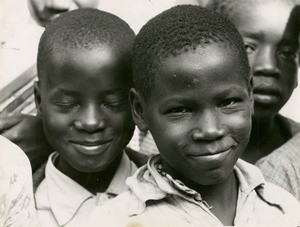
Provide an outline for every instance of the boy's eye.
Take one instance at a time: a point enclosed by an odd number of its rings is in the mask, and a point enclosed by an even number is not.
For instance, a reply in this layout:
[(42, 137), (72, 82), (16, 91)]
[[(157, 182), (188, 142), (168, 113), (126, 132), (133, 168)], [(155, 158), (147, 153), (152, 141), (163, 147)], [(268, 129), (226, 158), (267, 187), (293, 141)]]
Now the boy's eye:
[(250, 54), (254, 52), (255, 50), (255, 46), (251, 44), (247, 43), (244, 43), (244, 46), (246, 50), (247, 54)]
[(184, 107), (174, 107), (176, 108), (171, 108), (165, 112), (168, 114), (177, 115), (182, 115), (190, 112), (190, 110), (188, 108)]
[(282, 58), (286, 60), (292, 60), (297, 58), (298, 54), (296, 52), (289, 50), (282, 50), (279, 52), (279, 56)]
[(61, 102), (54, 104), (62, 111), (70, 111), (72, 109), (78, 108), (79, 105), (75, 103), (69, 102)]
[(107, 102), (102, 104), (102, 107), (107, 108), (113, 110), (122, 110), (129, 105), (127, 105), (128, 103), (121, 101), (117, 101), (115, 102)]
[(231, 99), (227, 99), (223, 101), (219, 104), (219, 107), (230, 107), (237, 103), (241, 101), (241, 99), (237, 98), (229, 98)]

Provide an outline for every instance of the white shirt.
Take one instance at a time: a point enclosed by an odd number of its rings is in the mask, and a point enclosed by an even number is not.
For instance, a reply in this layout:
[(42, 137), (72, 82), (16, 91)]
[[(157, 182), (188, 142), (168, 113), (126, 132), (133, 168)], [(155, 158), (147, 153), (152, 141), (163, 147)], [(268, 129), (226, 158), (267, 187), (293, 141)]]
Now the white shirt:
[[(223, 226), (219, 219), (210, 211), (209, 205), (202, 199), (200, 194), (184, 185), (182, 182), (161, 175), (157, 169), (161, 162), (159, 156), (154, 156), (149, 159), (148, 164), (140, 168), (132, 177), (128, 178), (126, 182), (130, 189), (102, 206), (97, 208), (91, 213), (89, 226), (101, 226), (118, 227), (141, 226), (145, 227), (168, 226)], [(294, 197), (284, 190), (272, 184), (266, 183), (261, 173), (258, 168), (239, 159), (234, 168), (234, 171), (239, 183), (239, 187), (237, 203), (236, 214), (233, 225), (240, 226), (300, 226), (300, 204)]]
[(85, 226), (87, 216), (92, 211), (95, 206), (100, 206), (109, 200), (127, 189), (125, 182), (126, 178), (134, 174), (137, 168), (133, 162), (132, 163), (124, 152), (119, 166), (110, 184), (104, 193), (98, 193), (95, 195), (87, 190), (79, 184), (58, 170), (53, 164), (59, 153), (53, 152), (49, 158), (46, 167), (45, 174), (45, 178), (38, 187), (35, 194), (36, 204), (41, 225), (44, 226)]
[(34, 227), (38, 225), (36, 211), (34, 206), (34, 202), (32, 186), (32, 179), (30, 163), (27, 157), (20, 148), (0, 135), (0, 226), (3, 227)]

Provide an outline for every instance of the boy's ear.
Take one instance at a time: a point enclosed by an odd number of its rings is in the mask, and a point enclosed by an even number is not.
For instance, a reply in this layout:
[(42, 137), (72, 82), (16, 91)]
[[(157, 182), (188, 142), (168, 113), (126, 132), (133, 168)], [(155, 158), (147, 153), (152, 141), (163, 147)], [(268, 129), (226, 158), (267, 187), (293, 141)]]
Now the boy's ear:
[(147, 131), (148, 129), (148, 127), (146, 119), (146, 106), (144, 101), (139, 93), (133, 88), (132, 89), (131, 87), (129, 96), (132, 114), (133, 119), (138, 128), (142, 131)]
[(43, 115), (42, 114), (41, 96), (40, 82), (39, 81), (35, 81), (34, 84), (34, 92), (35, 102), (37, 110), (38, 117), (39, 116)]

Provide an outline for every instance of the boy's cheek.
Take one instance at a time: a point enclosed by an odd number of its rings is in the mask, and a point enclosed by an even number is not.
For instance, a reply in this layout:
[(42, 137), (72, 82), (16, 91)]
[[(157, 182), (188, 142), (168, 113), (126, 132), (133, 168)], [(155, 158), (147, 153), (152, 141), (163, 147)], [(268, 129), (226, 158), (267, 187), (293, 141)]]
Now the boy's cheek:
[(246, 111), (242, 114), (228, 119), (227, 124), (231, 130), (230, 130), (238, 140), (243, 140), (249, 137), (250, 135), (252, 125), (251, 114), (250, 110), (248, 111)]
[(71, 121), (70, 116), (68, 116), (64, 114), (56, 113), (55, 111), (51, 111), (48, 109), (44, 108), (44, 111), (43, 116), (45, 128), (46, 128), (51, 132), (57, 132), (57, 133), (65, 131), (69, 127), (71, 127)]

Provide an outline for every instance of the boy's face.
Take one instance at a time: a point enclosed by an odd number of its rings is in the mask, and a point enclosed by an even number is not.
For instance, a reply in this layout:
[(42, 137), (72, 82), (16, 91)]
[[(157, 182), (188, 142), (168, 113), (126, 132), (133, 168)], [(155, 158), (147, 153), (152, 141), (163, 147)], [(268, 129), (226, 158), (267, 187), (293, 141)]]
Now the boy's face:
[(153, 136), (164, 162), (167, 166), (186, 178), (200, 185), (216, 184), (224, 180), (232, 173), (233, 167), (248, 143), (251, 127), (252, 104), (246, 81), (239, 66), (239, 60), (229, 48), (220, 47), (214, 43), (206, 47), (198, 49), (197, 52), (188, 52), (175, 57), (168, 57), (160, 66), (160, 70), (156, 76), (150, 99), (145, 102), (140, 97), (139, 93), (135, 93), (135, 98), (131, 98), (135, 121), (141, 130), (149, 129)]
[(236, 8), (232, 14), (233, 21), (240, 32), (243, 38), (248, 55), (250, 64), (254, 75), (254, 89), (253, 94), (255, 106), (255, 118), (261, 119), (273, 117), (282, 107), (288, 100), (297, 84), (298, 53), (298, 42), (297, 37), (289, 37), (282, 39), (286, 24), (293, 6), (283, 1), (267, 1), (263, 3), (259, 3), (256, 1), (247, 1)]
[(36, 101), (43, 120), (44, 131), (49, 143), (60, 153), (61, 157), (58, 164), (60, 166), (68, 165), (77, 170), (83, 172), (96, 172), (101, 171), (107, 167), (115, 158), (119, 156), (132, 136), (134, 126), (132, 120), (128, 98), (130, 83), (123, 78), (125, 73), (120, 61), (120, 57), (117, 52), (107, 46), (103, 46), (91, 51), (85, 50), (66, 50), (56, 51), (44, 70), (47, 74), (42, 82), (37, 86), (36, 93)]

